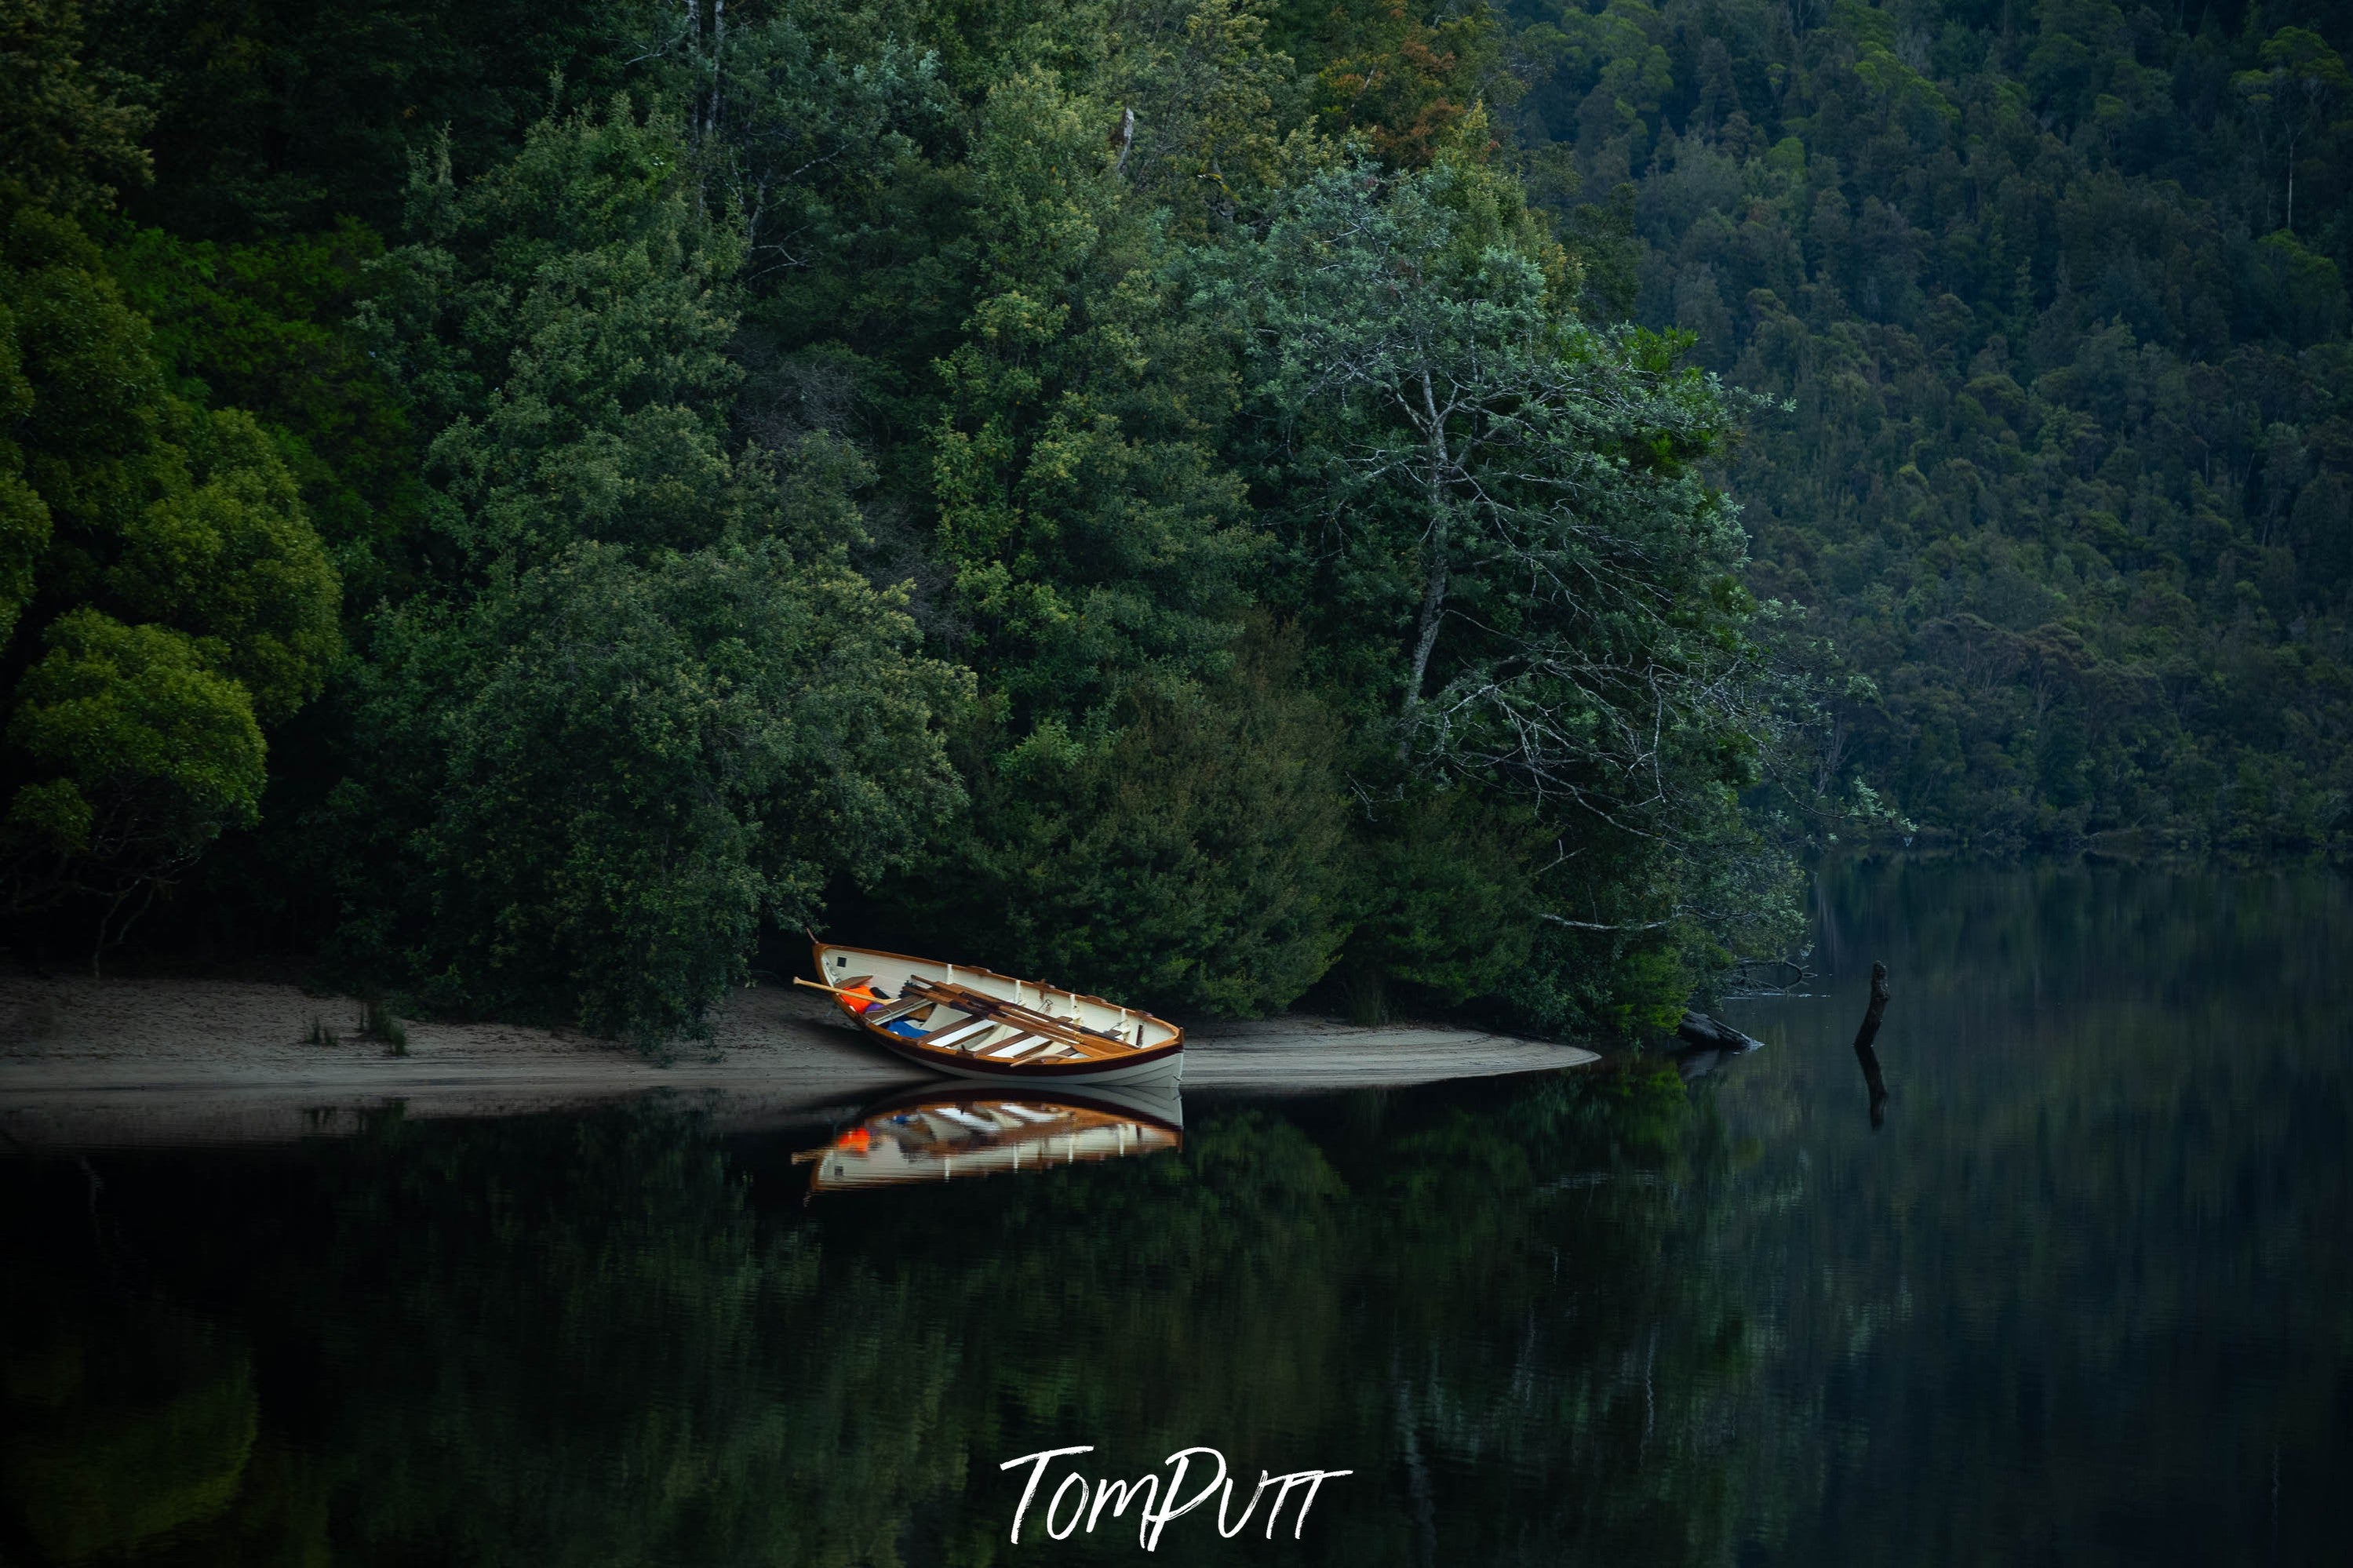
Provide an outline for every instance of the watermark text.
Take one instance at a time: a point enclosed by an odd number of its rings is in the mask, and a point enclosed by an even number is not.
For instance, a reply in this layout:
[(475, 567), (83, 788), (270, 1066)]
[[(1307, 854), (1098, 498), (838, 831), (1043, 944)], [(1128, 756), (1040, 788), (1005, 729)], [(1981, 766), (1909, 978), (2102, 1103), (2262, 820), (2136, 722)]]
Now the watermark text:
[[(1349, 1469), (1306, 1469), (1277, 1475), (1262, 1470), (1239, 1517), (1229, 1520), (1236, 1489), (1222, 1453), (1212, 1447), (1192, 1447), (1171, 1455), (1164, 1461), (1169, 1474), (1149, 1473), (1133, 1481), (1108, 1479), (1092, 1482), (1073, 1467), (1049, 1493), (1039, 1520), (1046, 1537), (1064, 1541), (1082, 1528), (1091, 1535), (1109, 1514), (1114, 1531), (1123, 1527), (1131, 1506), (1135, 1510), (1139, 1546), (1148, 1552), (1155, 1550), (1166, 1525), (1217, 1499), (1216, 1525), (1221, 1537), (1231, 1540), (1249, 1527), (1261, 1498), (1272, 1487), (1275, 1497), (1265, 1516), (1264, 1535), (1270, 1541), (1286, 1504), (1297, 1489), (1300, 1498), (1292, 1517), (1292, 1539), (1299, 1540), (1322, 1483), (1355, 1473)], [(1092, 1444), (1041, 1450), (1002, 1462), (1000, 1471), (1029, 1467), (1012, 1521), (1010, 1542), (1019, 1544), (1025, 1522), (1055, 1461), (1094, 1452)], [(1197, 1461), (1215, 1468), (1205, 1481), (1193, 1474)], [(1198, 1482), (1198, 1489), (1185, 1497), (1188, 1477)]]

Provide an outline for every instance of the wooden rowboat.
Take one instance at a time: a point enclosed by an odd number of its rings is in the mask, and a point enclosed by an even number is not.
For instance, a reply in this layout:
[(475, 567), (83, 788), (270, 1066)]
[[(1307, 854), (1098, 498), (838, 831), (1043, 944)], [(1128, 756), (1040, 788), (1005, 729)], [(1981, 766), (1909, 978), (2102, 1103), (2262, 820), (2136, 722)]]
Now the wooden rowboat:
[(814, 941), (813, 952), (822, 982), (812, 988), (828, 991), (870, 1039), (893, 1054), (950, 1076), (995, 1082), (1104, 1083), (1179, 1079), (1182, 1066), (1183, 1029), (1137, 1009), (1043, 984), (1008, 977), (988, 970)]
[(856, 1124), (838, 1132), (825, 1146), (793, 1155), (795, 1164), (811, 1163), (808, 1194), (1045, 1171), (1071, 1164), (1138, 1156), (1182, 1148), (1181, 1107), (1176, 1090), (1165, 1084), (1068, 1089), (1026, 1094), (988, 1085), (947, 1085), (912, 1090), (868, 1109)]

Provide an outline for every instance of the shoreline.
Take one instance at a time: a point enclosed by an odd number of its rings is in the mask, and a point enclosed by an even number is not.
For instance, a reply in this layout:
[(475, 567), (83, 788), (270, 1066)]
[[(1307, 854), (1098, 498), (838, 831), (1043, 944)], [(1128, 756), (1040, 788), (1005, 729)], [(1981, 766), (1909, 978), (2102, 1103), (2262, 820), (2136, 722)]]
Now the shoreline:
[[(360, 1003), (277, 982), (146, 977), (113, 979), (0, 977), (0, 1153), (131, 1145), (269, 1143), (353, 1134), (389, 1109), (424, 1119), (563, 1113), (656, 1095), (689, 1098), (729, 1132), (827, 1125), (878, 1098), (933, 1078), (871, 1047), (828, 1004), (789, 988), (761, 984), (734, 993), (715, 1013), (712, 1040), (691, 1043), (663, 1067), (620, 1045), (564, 1032), (495, 1024), (406, 1021), (407, 1055), (357, 1037)], [(1572, 1068), (1599, 1059), (1583, 1048), (1436, 1025), (1353, 1026), (1335, 1020), (1289, 1016), (1188, 1030), (1184, 1089), (1221, 1093), (1298, 1093), (1416, 1084)], [(303, 1043), (314, 1017), (344, 1037), (334, 1047)]]

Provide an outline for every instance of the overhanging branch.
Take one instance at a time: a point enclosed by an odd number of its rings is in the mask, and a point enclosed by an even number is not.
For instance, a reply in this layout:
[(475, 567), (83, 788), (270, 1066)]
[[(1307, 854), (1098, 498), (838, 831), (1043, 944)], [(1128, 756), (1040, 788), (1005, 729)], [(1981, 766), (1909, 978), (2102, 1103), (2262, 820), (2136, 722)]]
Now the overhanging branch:
[(1540, 913), (1540, 919), (1569, 929), (1588, 931), (1609, 933), (1635, 933), (1663, 929), (1673, 923), (1672, 919), (1662, 920), (1641, 923), (1602, 923), (1574, 921), (1550, 913)]

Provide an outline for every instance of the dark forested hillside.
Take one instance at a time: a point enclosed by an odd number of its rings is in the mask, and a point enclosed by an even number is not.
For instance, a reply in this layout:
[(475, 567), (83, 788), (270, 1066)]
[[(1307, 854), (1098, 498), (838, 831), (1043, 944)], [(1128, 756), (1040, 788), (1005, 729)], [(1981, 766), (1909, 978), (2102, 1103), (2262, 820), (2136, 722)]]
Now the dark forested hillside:
[(1359, 1010), (1457, 1005), (1539, 1026), (1633, 1030), (1672, 1018), (1696, 984), (1792, 933), (1800, 854), (1909, 823), (1983, 846), (2072, 846), (2101, 832), (2254, 856), (2343, 847), (2349, 526), (2343, 25), (2316, 7), (2125, 13), (2100, 3), (1488, 5), (1471, 0), (607, 0), (553, 12), (441, 0), (0, 0), (0, 861), (22, 942), (311, 951), (343, 980), (448, 1011), (561, 1019), (648, 1041), (690, 1033), (762, 949), (812, 921), (1203, 1013), (1278, 1009), (1317, 988)]
[(1508, 67), (1525, 86), (1511, 114), (1537, 172), (1606, 264), (1588, 271), (1594, 303), (1692, 333), (1697, 362), (1788, 405), (1752, 416), (1728, 472), (1754, 542), (1756, 590), (1802, 603), (1877, 695), (1840, 703), (1840, 745), (1924, 827), (1986, 846), (2072, 846), (2088, 834), (2137, 829), (2152, 842), (2262, 856), (2344, 844), (2353, 773), (2353, 683), (2347, 642), (2353, 581), (2353, 340), (2348, 340), (2353, 12), (2325, 0), (2140, 5), (2106, 0), (1681, 0), (1535, 4), (1513, 5)]

